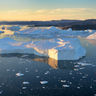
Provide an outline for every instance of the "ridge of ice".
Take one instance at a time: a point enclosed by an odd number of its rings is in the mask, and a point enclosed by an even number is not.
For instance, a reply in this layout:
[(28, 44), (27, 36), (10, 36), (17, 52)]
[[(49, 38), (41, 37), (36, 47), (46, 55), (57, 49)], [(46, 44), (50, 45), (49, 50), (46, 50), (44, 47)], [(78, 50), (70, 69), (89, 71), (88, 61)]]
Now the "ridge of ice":
[(94, 30), (89, 30), (81, 31), (77, 30), (75, 31), (70, 28), (66, 30), (63, 30), (53, 26), (47, 29), (39, 28), (33, 28), (35, 27), (30, 28), (20, 31), (17, 33), (14, 34), (24, 34), (37, 35), (48, 35), (49, 37), (52, 36), (59, 36), (57, 35), (64, 36), (73, 36), (77, 37), (78, 36), (85, 37), (90, 35), (94, 33), (96, 31)]

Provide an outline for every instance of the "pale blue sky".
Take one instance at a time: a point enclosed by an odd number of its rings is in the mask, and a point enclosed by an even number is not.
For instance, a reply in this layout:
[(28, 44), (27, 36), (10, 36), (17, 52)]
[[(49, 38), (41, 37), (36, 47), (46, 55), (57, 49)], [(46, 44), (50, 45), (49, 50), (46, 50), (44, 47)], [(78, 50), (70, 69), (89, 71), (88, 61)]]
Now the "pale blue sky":
[[(31, 15), (30, 16), (32, 16), (32, 14), (35, 15), (35, 13), (31, 13), (31, 12), (35, 11), (33, 12), (37, 12), (39, 10), (46, 10), (47, 13), (52, 10), (58, 9), (62, 9), (62, 10), (66, 9), (70, 10), (69, 9), (71, 10), (71, 8), (73, 8), (72, 10), (78, 10), (76, 9), (79, 8), (83, 9), (82, 8), (84, 9), (85, 7), (85, 9), (88, 14), (89, 17), (87, 18), (91, 17), (89, 18), (96, 18), (89, 15), (93, 14), (94, 16), (93, 12), (94, 13), (93, 9), (94, 11), (96, 8), (96, 0), (0, 0), (0, 11), (3, 15), (4, 13), (3, 17), (4, 17), (5, 13), (11, 11), (9, 12), (14, 11), (18, 14), (20, 14), (20, 10), (21, 11), (27, 10), (26, 13), (27, 14), (29, 15), (29, 12)], [(62, 17), (63, 17), (64, 14), (60, 14), (59, 13), (57, 17), (60, 15)], [(53, 17), (49, 14), (49, 18), (51, 18), (51, 16), (53, 20)], [(89, 14), (88, 12), (91, 12), (91, 9), (93, 13), (91, 13)], [(7, 18), (6, 19), (2, 18), (1, 20), (9, 19)], [(64, 18), (58, 18), (60, 19), (64, 19)], [(26, 19), (28, 16), (26, 15)], [(15, 20), (19, 20), (19, 16), (18, 19)], [(72, 18), (67, 17), (70, 19)], [(62, 12), (64, 13), (66, 11)], [(86, 17), (85, 14), (84, 17)], [(34, 17), (33, 15), (32, 19)], [(39, 20), (39, 19), (40, 18), (36, 19)], [(12, 19), (13, 20), (16, 18)], [(74, 12), (75, 15), (75, 11)], [(25, 18), (24, 16), (23, 18)], [(54, 19), (56, 19), (55, 17)], [(82, 17), (81, 19), (83, 19)], [(19, 11), (16, 11), (17, 10)], [(81, 13), (81, 10), (80, 11)], [(67, 12), (66, 13), (67, 15)], [(40, 14), (41, 16), (41, 13)], [(69, 14), (68, 15), (69, 17)]]
[(47, 9), (62, 8), (96, 8), (96, 0), (0, 0), (0, 9), (3, 9), (1, 10), (6, 9), (4, 10), (13, 9), (35, 9), (33, 10), (42, 9)]

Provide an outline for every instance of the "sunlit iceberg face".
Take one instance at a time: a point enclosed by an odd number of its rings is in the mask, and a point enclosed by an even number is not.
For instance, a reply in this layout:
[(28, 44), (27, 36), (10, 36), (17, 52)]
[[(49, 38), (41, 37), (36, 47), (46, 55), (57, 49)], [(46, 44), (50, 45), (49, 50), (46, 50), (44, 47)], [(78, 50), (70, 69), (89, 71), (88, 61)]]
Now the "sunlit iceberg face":
[(95, 33), (88, 36), (87, 39), (91, 39), (96, 40), (96, 31)]

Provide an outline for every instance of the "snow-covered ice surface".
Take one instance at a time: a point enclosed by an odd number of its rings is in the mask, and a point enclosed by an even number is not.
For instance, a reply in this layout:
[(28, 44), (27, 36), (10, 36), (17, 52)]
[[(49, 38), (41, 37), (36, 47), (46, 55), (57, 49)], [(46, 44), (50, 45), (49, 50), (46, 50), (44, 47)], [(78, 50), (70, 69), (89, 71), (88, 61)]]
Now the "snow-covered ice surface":
[[(73, 30), (70, 28), (68, 30), (64, 30), (57, 28), (53, 26), (54, 27), (50, 27), (46, 29), (42, 28), (33, 28), (35, 27), (31, 28), (30, 28), (17, 32), (17, 34), (24, 34), (37, 35), (42, 36), (43, 35), (51, 37), (54, 36), (60, 37), (59, 36), (61, 37), (62, 36), (78, 37), (78, 36), (81, 37), (85, 37), (90, 35), (91, 34), (95, 33), (96, 31), (95, 30), (91, 30), (77, 31), (79, 30), (75, 31), (71, 31)], [(15, 32), (15, 34), (16, 34), (16, 33)]]
[[(55, 27), (47, 28), (46, 29), (42, 28), (28, 28), (24, 29), (23, 27), (15, 26), (11, 26), (9, 27), (5, 26), (5, 30), (6, 28), (8, 29), (3, 31), (5, 32), (1, 34), (0, 37), (1, 37), (0, 42), (0, 52), (1, 54), (10, 53), (23, 53), (34, 54), (36, 55), (49, 57), (58, 60), (77, 60), (81, 58), (86, 55), (86, 51), (85, 50), (80, 43), (79, 39), (74, 36), (80, 36), (87, 34), (87, 36), (90, 32), (92, 34), (93, 30), (92, 32), (88, 31), (85, 31), (85, 34), (84, 33), (84, 31), (73, 31), (70, 29), (66, 30), (62, 30)], [(20, 27), (22, 31), (17, 31), (17, 29), (20, 29)], [(73, 36), (71, 37), (63, 37), (65, 36)], [(34, 35), (34, 39), (33, 41), (33, 37)], [(42, 38), (39, 40), (37, 39)], [(44, 39), (42, 37), (43, 35)], [(2, 29), (4, 29), (3, 27)], [(29, 36), (30, 34), (30, 38)], [(14, 30), (16, 31), (13, 31)]]

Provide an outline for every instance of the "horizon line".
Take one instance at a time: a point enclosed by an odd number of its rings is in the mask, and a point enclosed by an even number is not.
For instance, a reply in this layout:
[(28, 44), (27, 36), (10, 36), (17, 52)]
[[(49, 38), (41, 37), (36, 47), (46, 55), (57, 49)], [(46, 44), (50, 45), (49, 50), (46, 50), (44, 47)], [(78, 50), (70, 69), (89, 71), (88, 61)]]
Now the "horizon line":
[(59, 19), (47, 20), (11, 20), (13, 21), (9, 20), (4, 20), (0, 21), (1, 22), (30, 22), (35, 21), (40, 22), (53, 21), (58, 21), (69, 20), (69, 21), (73, 20), (76, 21), (74, 20), (79, 21), (92, 20), (96, 20), (96, 19), (95, 19), (89, 18), (91, 19)]

